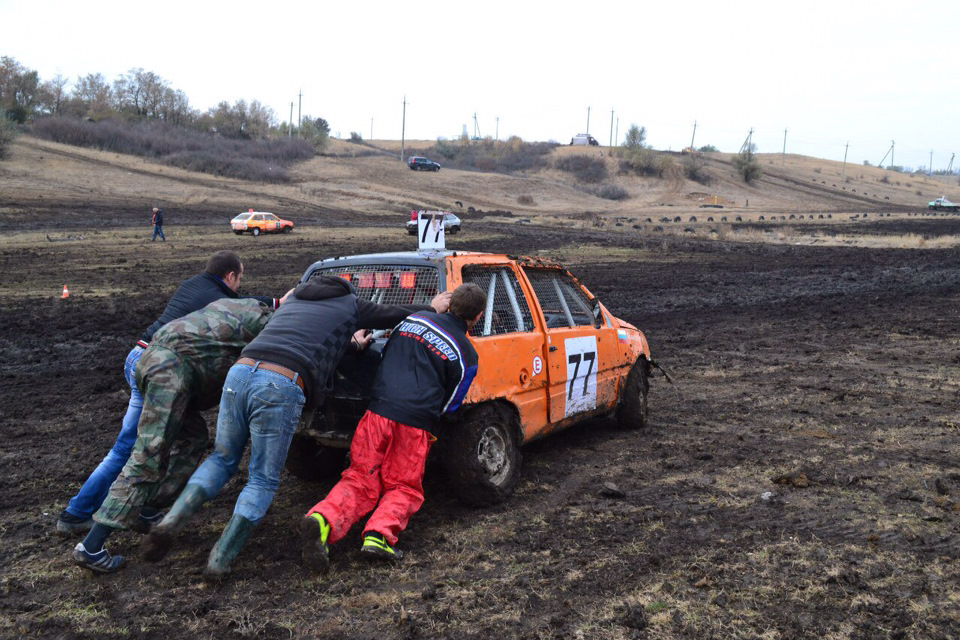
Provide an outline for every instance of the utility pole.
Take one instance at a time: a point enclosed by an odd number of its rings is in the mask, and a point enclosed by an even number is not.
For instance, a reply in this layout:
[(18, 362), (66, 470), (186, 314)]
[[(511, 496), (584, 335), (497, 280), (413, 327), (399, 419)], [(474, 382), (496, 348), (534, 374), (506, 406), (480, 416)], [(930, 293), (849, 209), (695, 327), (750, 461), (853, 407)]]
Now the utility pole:
[(496, 119), (495, 137), (495, 141), (499, 141), (499, 116), (497, 116)]
[(589, 131), (590, 115), (591, 107), (588, 106), (587, 113), (587, 117), (586, 134), (589, 135)]
[(895, 141), (891, 141), (891, 152), (890, 154), (891, 158), (891, 162), (890, 166), (895, 166), (894, 155), (894, 153)]
[(407, 101), (404, 94), (403, 103), (403, 114), (402, 125), (401, 148), (401, 162), (405, 162), (405, 114)]
[(749, 131), (748, 135), (740, 149), (738, 153), (742, 153), (746, 150), (748, 154), (752, 154), (752, 134), (754, 130), (751, 128)]
[(844, 157), (842, 173), (842, 177), (845, 176), (845, 166), (847, 161), (847, 157), (849, 145), (848, 141), (845, 146), (845, 153)]
[(616, 122), (615, 136), (615, 140), (619, 140), (618, 134), (619, 128), (619, 117), (617, 117)]
[(952, 152), (950, 161), (947, 168), (946, 172), (948, 175), (952, 174), (952, 168), (953, 162), (955, 155), (956, 154)]
[(889, 166), (893, 166), (893, 161), (894, 141), (891, 142), (891, 147), (878, 164), (878, 168), (882, 168), (882, 164), (888, 155), (891, 157), (891, 162)]
[(292, 137), (293, 128), (292, 121), (293, 108), (294, 104), (291, 100), (290, 107), (290, 117), (288, 121), (288, 126), (289, 124), (288, 131), (288, 138)]
[(694, 143), (697, 126), (697, 121), (695, 121), (693, 125), (693, 134), (691, 140), (690, 149), (695, 149)]
[(302, 136), (300, 130), (302, 122), (302, 88), (298, 94), (299, 98), (298, 111), (298, 137)]
[(928, 175), (932, 175), (933, 173), (932, 164), (932, 160), (933, 150), (931, 150), (930, 153), (930, 162), (928, 166)]
[(611, 113), (610, 136), (610, 141), (609, 146), (612, 147), (613, 145), (613, 138), (614, 116), (614, 111), (615, 110), (611, 109)]
[(784, 134), (784, 139), (782, 157), (782, 165), (785, 165), (785, 154), (786, 142), (787, 134), (787, 130), (785, 127)]

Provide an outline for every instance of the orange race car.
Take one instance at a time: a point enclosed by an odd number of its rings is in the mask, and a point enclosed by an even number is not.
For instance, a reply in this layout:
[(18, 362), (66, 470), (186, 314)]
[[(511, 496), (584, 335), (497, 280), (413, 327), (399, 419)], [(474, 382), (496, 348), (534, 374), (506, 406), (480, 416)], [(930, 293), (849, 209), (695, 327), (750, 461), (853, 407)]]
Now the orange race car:
[[(466, 282), (476, 283), (488, 293), (487, 311), (469, 334), (481, 360), (478, 373), (461, 409), (438, 444), (440, 459), (459, 498), (470, 505), (494, 505), (511, 494), (519, 476), (520, 445), (591, 417), (612, 415), (623, 429), (642, 429), (647, 421), (648, 378), (654, 365), (644, 333), (612, 315), (577, 279), (557, 263), (535, 258), (443, 250), (431, 253), (386, 253), (320, 260), (307, 269), (300, 282), (319, 274), (340, 276), (352, 282), (360, 297), (385, 304), (427, 304), (438, 291), (451, 290)], [(336, 387), (311, 425), (307, 419), (294, 439), (286, 464), (290, 472), (305, 479), (341, 471), (343, 456), (366, 405), (385, 337), (380, 337), (361, 355), (347, 355), (340, 365)]]
[(275, 214), (266, 212), (259, 212), (249, 209), (249, 211), (238, 215), (231, 220), (231, 226), (235, 234), (240, 235), (245, 232), (249, 231), (253, 236), (258, 236), (262, 233), (268, 233), (272, 232), (281, 233), (287, 233), (292, 231), (295, 224), (291, 221), (279, 218)]

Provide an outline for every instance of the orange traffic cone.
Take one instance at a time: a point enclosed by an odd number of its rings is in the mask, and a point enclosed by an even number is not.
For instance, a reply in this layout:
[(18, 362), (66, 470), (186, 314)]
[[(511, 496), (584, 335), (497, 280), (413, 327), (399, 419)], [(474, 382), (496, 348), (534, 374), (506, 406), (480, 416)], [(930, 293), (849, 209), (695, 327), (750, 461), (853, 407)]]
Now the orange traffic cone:
[(66, 284), (64, 284), (61, 299), (65, 299), (69, 297), (70, 295), (68, 288)]

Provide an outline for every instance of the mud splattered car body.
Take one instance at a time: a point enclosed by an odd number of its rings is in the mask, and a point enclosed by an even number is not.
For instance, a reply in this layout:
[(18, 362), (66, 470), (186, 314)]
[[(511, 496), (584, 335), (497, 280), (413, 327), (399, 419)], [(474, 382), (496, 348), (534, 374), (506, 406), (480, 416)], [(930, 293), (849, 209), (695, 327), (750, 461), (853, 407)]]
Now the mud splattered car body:
[[(493, 504), (513, 492), (520, 461), (519, 446), (591, 417), (614, 414), (623, 428), (644, 427), (651, 352), (643, 332), (612, 315), (573, 275), (556, 263), (542, 259), (478, 253), (442, 251), (431, 254), (413, 253), (375, 254), (323, 260), (312, 265), (303, 276), (302, 282), (317, 274), (338, 275), (350, 280), (362, 298), (388, 304), (425, 304), (439, 291), (452, 290), (464, 282), (476, 283), (488, 293), (487, 310), (469, 335), (480, 357), (479, 371), (461, 410), (446, 427), (439, 443), (440, 457), (460, 498), (471, 504)], [(364, 410), (385, 337), (380, 336), (368, 353), (344, 358), (335, 390), (322, 409), (322, 418), (297, 434), (287, 466), (297, 475), (310, 476), (329, 460), (330, 448), (347, 447), (358, 419)]]

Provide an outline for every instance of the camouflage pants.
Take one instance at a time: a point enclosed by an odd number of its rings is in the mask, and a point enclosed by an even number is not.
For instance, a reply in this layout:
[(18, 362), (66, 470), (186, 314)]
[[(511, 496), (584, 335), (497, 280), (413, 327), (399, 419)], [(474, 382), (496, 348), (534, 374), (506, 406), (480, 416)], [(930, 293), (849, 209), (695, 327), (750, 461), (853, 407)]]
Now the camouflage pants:
[(174, 501), (199, 463), (207, 448), (208, 432), (203, 416), (190, 404), (194, 372), (170, 350), (157, 347), (148, 349), (143, 353), (138, 369), (138, 381), (144, 397), (144, 405), (133, 450), (120, 475), (110, 488), (108, 496), (101, 507), (94, 515), (95, 522), (126, 530), (146, 504), (158, 507), (168, 506)]

